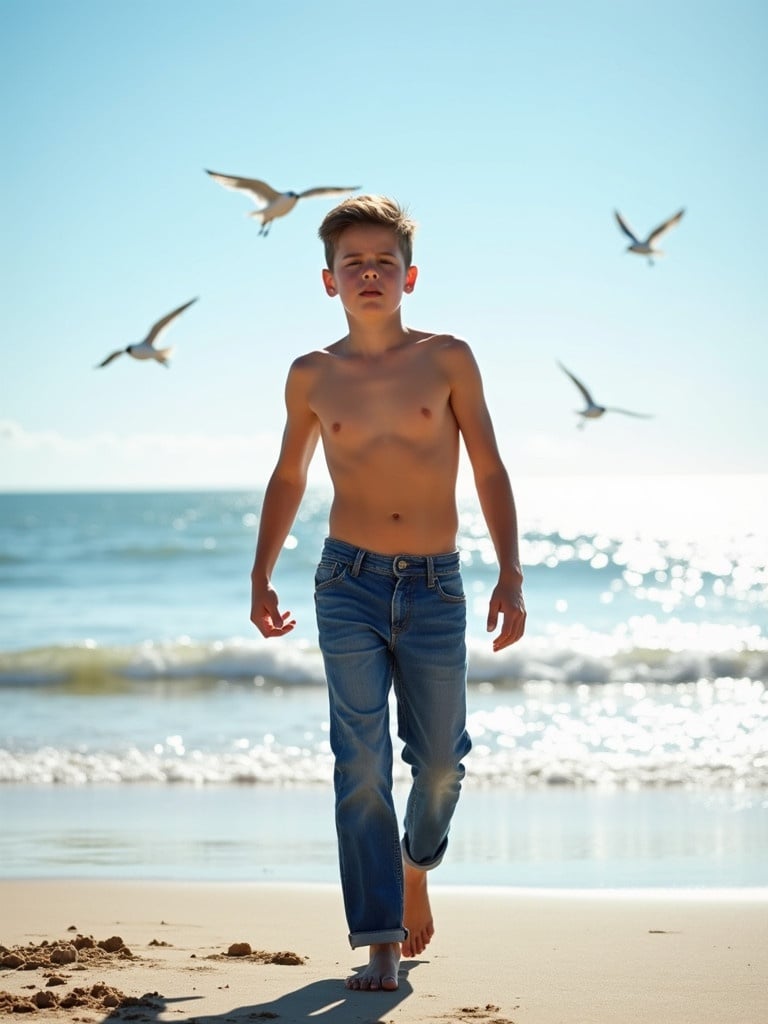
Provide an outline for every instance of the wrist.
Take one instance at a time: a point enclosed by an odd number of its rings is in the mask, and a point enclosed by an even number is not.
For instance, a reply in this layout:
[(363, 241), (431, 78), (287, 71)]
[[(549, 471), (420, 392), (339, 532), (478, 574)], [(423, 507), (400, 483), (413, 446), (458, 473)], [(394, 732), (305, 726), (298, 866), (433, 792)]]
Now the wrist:
[(517, 566), (511, 566), (505, 569), (500, 570), (499, 577), (499, 582), (521, 588), (525, 578), (519, 565)]

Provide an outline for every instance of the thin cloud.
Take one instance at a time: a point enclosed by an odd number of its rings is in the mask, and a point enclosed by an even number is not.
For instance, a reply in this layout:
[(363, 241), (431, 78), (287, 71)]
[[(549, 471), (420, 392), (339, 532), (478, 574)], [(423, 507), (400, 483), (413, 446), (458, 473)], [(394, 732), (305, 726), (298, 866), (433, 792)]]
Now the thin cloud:
[[(56, 430), (32, 430), (15, 421), (3, 419), (0, 423), (0, 486), (4, 490), (20, 490), (121, 488), (238, 487), (248, 488), (266, 483), (280, 445), (280, 434), (263, 431), (252, 435), (192, 433), (188, 434), (136, 433), (121, 435), (109, 431), (72, 437)], [(313, 480), (322, 480), (322, 460), (315, 460)]]

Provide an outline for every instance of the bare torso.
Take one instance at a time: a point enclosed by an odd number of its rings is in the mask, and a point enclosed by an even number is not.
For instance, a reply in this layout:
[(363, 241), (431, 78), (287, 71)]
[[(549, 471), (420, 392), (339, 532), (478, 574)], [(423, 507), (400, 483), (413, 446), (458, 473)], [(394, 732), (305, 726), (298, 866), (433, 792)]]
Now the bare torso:
[(455, 550), (458, 522), (455, 494), (459, 455), (459, 428), (450, 403), (451, 388), (444, 354), (455, 341), (452, 337), (414, 332), (404, 344), (372, 357), (349, 352), (343, 341), (305, 358), (311, 374), (308, 401), (318, 419), (327, 464), (334, 490), (329, 523), (330, 536), (384, 554), (435, 554)]

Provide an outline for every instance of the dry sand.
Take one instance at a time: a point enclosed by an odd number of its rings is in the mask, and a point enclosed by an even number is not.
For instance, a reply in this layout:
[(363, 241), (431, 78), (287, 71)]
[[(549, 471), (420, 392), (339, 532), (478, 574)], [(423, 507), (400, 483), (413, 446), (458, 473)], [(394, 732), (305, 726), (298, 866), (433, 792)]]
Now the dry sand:
[(545, 893), (433, 887), (432, 899), (438, 933), (422, 957), (403, 963), (397, 993), (346, 991), (342, 979), (364, 963), (364, 950), (349, 950), (338, 890), (334, 887), (79, 881), (0, 881), (0, 1014), (52, 1022), (121, 1020), (210, 1024), (275, 1021), (279, 1024), (460, 1024), (738, 1024), (762, 1024), (768, 1020), (768, 893), (678, 894)]

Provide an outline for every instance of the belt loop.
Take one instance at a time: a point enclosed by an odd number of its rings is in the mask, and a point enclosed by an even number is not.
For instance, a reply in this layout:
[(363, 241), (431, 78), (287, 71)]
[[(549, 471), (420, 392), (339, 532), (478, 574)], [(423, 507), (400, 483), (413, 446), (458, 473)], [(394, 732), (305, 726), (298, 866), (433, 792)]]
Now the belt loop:
[(427, 556), (427, 584), (430, 589), (435, 588), (435, 578), (434, 561), (432, 556)]
[(364, 549), (358, 549), (353, 564), (351, 572), (351, 577), (356, 577), (359, 575), (362, 563), (366, 553)]

